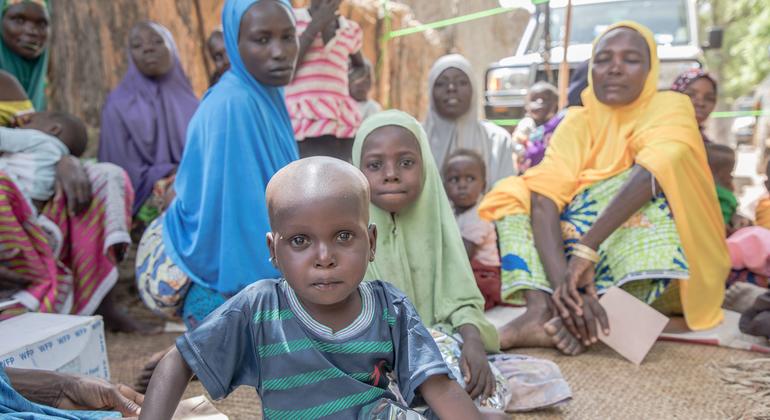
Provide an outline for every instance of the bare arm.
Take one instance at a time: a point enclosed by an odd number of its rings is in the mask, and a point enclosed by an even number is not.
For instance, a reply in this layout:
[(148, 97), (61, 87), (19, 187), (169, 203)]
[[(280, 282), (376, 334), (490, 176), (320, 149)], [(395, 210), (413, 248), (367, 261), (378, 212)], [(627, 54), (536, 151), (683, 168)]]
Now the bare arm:
[[(609, 333), (609, 323), (605, 312), (598, 303), (594, 280), (595, 275), (594, 264), (590, 261), (579, 257), (571, 259), (567, 270), (566, 283), (555, 289), (553, 303), (570, 331), (587, 345), (597, 341), (596, 320), (601, 325), (605, 333)], [(631, 175), (585, 235), (581, 238), (580, 243), (596, 251), (601, 243), (653, 198), (652, 185), (654, 177), (645, 169), (637, 165), (632, 168)], [(579, 293), (579, 288), (585, 288), (585, 294)], [(660, 189), (656, 182), (655, 188)]]
[(495, 381), (493, 373), (492, 374), (479, 330), (475, 325), (469, 324), (464, 324), (457, 329), (463, 340), (463, 344), (461, 350), (460, 366), (466, 385), (465, 391), (474, 399), (480, 395), (487, 396), (491, 395), (495, 389)]
[(171, 419), (193, 373), (175, 346), (171, 351), (166, 354), (156, 368), (151, 380), (141, 412), (140, 419), (156, 420)]
[(548, 279), (553, 289), (555, 289), (564, 282), (567, 269), (566, 257), (564, 253), (563, 240), (559, 218), (559, 211), (555, 203), (550, 199), (533, 191), (531, 195), (531, 222), (534, 242)]
[[(616, 230), (653, 198), (652, 191), (652, 183), (654, 179), (651, 173), (641, 166), (635, 165), (629, 178), (607, 207), (600, 215), (593, 225), (579, 242), (595, 250)], [(659, 191), (660, 187), (655, 180), (655, 189)]]
[(57, 372), (40, 370), (7, 368), (5, 371), (14, 389), (20, 394), (29, 400), (37, 403), (53, 407), (57, 407), (66, 381), (64, 375)]
[(297, 63), (297, 68), (302, 64), (308, 51), (316, 36), (324, 30), (337, 19), (336, 13), (342, 0), (320, 0), (309, 8), (312, 19), (303, 33), (299, 36), (299, 49)]
[(361, 52), (362, 51), (359, 51), (355, 53), (350, 55), (350, 58), (352, 67), (357, 68), (363, 68), (365, 67), (365, 63), (364, 58)]
[(28, 96), (19, 82), (12, 74), (2, 70), (0, 70), (0, 100), (5, 101), (23, 101), (28, 100)]
[(421, 394), (432, 410), (439, 418), (446, 420), (456, 419), (460, 420), (473, 419), (480, 419), (481, 417), (479, 412), (467, 393), (454, 381), (445, 375), (434, 375), (427, 379), (419, 388)]

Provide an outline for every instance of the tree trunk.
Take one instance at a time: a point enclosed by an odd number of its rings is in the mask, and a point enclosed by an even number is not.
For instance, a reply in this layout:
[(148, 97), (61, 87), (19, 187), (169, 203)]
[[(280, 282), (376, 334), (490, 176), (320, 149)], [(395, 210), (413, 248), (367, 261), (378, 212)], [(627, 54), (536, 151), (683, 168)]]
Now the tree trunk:
[[(167, 27), (174, 36), (182, 64), (189, 77), (197, 94), (201, 95), (207, 87), (208, 79), (204, 58), (204, 45), (200, 35), (207, 34), (218, 25), (223, 0), (52, 0), (51, 67), (49, 73), (50, 108), (66, 110), (81, 117), (91, 126), (99, 126), (101, 108), (108, 93), (120, 82), (127, 68), (127, 36), (132, 26), (142, 20), (153, 20)], [(199, 1), (203, 23), (199, 20), (194, 1)]]
[[(201, 96), (208, 86), (207, 62), (204, 38), (219, 25), (223, 0), (52, 0), (51, 66), (49, 72), (49, 85), (50, 109), (66, 110), (82, 118), (91, 127), (99, 127), (101, 110), (106, 96), (123, 79), (127, 66), (127, 39), (130, 29), (140, 20), (153, 20), (167, 27), (174, 36), (182, 65), (190, 79), (197, 95)], [(427, 105), (427, 73), (433, 62), (442, 52), (436, 33), (431, 31), (389, 41), (381, 52), (380, 38), (384, 35), (383, 15), (379, 0), (345, 0), (341, 8), (341, 13), (360, 24), (364, 32), (364, 54), (376, 65), (380, 56), (384, 64), (374, 85), (372, 96), (384, 105), (405, 110), (420, 118), (424, 116)], [(393, 29), (417, 25), (408, 6), (391, 2), (390, 12)], [(294, 0), (296, 6), (306, 5), (307, 0)], [(196, 7), (198, 1), (200, 15)]]

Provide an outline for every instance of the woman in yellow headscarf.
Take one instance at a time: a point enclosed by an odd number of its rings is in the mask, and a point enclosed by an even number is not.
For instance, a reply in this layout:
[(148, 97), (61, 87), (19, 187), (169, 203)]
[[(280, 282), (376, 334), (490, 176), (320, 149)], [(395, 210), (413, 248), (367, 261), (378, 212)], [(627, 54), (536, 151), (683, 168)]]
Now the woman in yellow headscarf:
[(657, 92), (659, 65), (654, 37), (647, 27), (628, 21), (612, 25), (595, 40), (588, 87), (582, 94), (583, 106), (571, 108), (553, 137), (543, 162), (519, 177), (511, 177), (499, 182), (480, 204), (480, 216), (497, 222), (502, 258), (502, 295), (508, 302), (528, 305), (526, 313), (500, 329), (501, 347), (554, 346), (568, 354), (575, 354), (597, 341), (597, 324), (606, 331), (610, 327), (596, 296), (616, 285), (666, 313), (683, 312), (690, 329), (708, 329), (721, 322), (724, 284), (730, 264), (724, 240), (724, 228), (704, 148), (689, 98), (677, 92)]

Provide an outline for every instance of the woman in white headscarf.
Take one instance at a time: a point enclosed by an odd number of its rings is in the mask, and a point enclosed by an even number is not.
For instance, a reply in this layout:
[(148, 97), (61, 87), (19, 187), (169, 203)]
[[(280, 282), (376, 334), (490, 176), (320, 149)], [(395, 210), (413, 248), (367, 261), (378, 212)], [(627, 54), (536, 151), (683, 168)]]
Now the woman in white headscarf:
[(430, 104), (428, 117), (424, 123), (424, 127), (428, 135), (432, 153), (438, 166), (442, 167), (448, 157), (457, 149), (469, 149), (478, 152), (484, 159), (487, 167), (486, 182), (487, 188), (491, 188), (496, 181), (514, 174), (513, 145), (509, 132), (489, 122), (478, 119), (477, 99), (479, 91), (472, 81), (472, 70), (469, 61), (457, 53), (440, 57), (433, 66), (429, 75)]

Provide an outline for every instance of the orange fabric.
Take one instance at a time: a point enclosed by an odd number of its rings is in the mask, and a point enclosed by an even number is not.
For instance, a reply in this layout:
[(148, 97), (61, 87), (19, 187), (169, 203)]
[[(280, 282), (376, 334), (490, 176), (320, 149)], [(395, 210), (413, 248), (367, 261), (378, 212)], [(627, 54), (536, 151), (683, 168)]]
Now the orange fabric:
[(757, 226), (763, 227), (770, 230), (770, 197), (765, 197), (758, 202), (756, 209), (755, 218), (755, 222)]
[(484, 198), (479, 207), (479, 213), (485, 220), (498, 220), (508, 215), (530, 213), (530, 193), (535, 192), (551, 199), (561, 210), (581, 191), (592, 184), (613, 177), (637, 163), (652, 173), (665, 193), (673, 213), (691, 275), (688, 280), (680, 282), (682, 304), (688, 325), (693, 330), (709, 329), (720, 323), (723, 317), (721, 306), (724, 295), (724, 283), (731, 267), (724, 238), (725, 229), (716, 195), (716, 189), (707, 162), (706, 154), (690, 100), (682, 93), (657, 91), (659, 64), (654, 37), (647, 28), (634, 22), (626, 21), (610, 26), (605, 32), (621, 27), (631, 28), (643, 35), (647, 42), (652, 56), (650, 71), (640, 96), (628, 105), (613, 107), (601, 103), (594, 95), (590, 70), (588, 88), (582, 92), (583, 107), (572, 107), (555, 132), (543, 161), (519, 177), (510, 177), (499, 182)]

